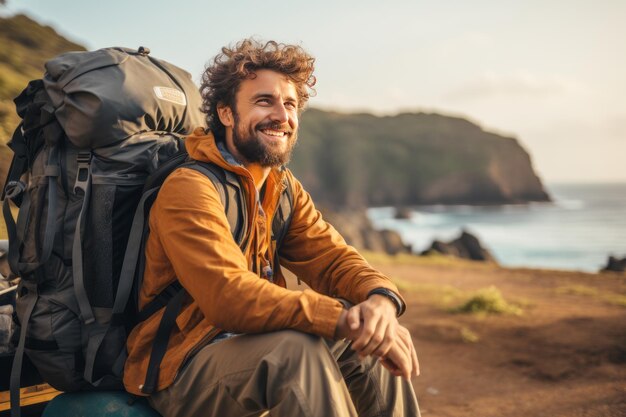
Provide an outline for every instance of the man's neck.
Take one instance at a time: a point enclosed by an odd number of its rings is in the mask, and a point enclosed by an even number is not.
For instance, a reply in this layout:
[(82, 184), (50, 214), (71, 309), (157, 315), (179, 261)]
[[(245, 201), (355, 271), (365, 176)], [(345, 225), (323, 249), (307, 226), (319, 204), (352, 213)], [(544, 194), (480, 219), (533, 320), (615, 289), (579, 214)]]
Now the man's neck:
[(270, 171), (271, 171), (271, 167), (263, 167), (257, 163), (244, 164), (244, 167), (250, 172), (254, 180), (256, 188), (260, 191), (268, 176)]
[(260, 191), (271, 170), (271, 167), (264, 167), (257, 163), (252, 163), (246, 162), (244, 158), (233, 147), (229, 146), (227, 142), (222, 140), (223, 141), (216, 141), (219, 150), (225, 158), (227, 162), (237, 164), (246, 168), (252, 175), (256, 188)]

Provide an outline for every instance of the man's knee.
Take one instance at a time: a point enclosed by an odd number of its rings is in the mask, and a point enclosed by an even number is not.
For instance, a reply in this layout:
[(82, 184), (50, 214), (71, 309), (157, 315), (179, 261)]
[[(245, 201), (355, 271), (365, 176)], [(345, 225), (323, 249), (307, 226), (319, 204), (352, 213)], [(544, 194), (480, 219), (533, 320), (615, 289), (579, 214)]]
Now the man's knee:
[(264, 358), (270, 366), (275, 368), (277, 372), (287, 377), (289, 375), (318, 373), (320, 369), (326, 369), (334, 375), (333, 369), (336, 369), (336, 374), (340, 375), (339, 369), (336, 362), (323, 338), (298, 331), (288, 330), (276, 332), (273, 337), (275, 345), (268, 354)]
[(272, 353), (283, 358), (288, 358), (294, 356), (297, 360), (304, 356), (309, 357), (315, 357), (320, 356), (324, 357), (329, 356), (329, 350), (321, 337), (293, 330), (282, 330), (275, 333), (275, 346)]

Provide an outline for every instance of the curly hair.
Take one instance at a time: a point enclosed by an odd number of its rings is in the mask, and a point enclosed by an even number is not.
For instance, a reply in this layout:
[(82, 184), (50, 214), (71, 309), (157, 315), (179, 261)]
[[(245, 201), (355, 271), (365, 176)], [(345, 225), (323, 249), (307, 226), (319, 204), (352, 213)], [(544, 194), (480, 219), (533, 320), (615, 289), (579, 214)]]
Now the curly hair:
[(280, 43), (269, 41), (263, 44), (253, 39), (244, 39), (232, 47), (223, 47), (221, 51), (206, 68), (202, 76), (201, 93), (203, 101), (202, 110), (206, 114), (209, 127), (217, 138), (223, 138), (225, 129), (218, 116), (217, 109), (219, 104), (227, 105), (236, 111), (235, 97), (240, 85), (243, 80), (254, 76), (255, 71), (262, 69), (274, 70), (285, 75), (294, 83), (298, 96), (298, 109), (300, 113), (311, 95), (315, 94), (314, 86), (317, 78), (313, 75), (315, 59), (299, 46)]

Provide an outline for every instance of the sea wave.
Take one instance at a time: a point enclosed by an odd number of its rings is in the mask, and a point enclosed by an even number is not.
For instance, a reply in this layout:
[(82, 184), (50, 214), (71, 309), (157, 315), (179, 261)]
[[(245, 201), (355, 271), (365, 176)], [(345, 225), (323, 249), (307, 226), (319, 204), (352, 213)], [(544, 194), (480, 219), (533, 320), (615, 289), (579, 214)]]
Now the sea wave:
[(433, 240), (449, 241), (457, 237), (464, 228), (476, 235), (503, 265), (554, 268), (596, 271), (605, 264), (609, 254), (626, 257), (626, 186), (591, 186), (586, 184), (581, 186), (552, 187), (554, 203), (532, 203), (525, 205), (485, 206), (421, 206), (413, 209), (409, 219), (395, 219), (396, 210), (392, 207), (369, 209), (368, 214), (376, 229), (389, 229), (398, 231), (405, 242), (413, 247), (417, 253), (429, 247)]

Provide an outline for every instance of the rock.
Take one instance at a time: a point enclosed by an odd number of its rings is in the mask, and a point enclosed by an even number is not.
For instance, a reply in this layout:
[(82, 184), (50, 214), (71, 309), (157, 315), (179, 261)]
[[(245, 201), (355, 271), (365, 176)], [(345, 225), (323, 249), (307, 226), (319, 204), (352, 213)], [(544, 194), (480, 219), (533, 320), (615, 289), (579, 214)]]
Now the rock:
[(494, 257), (492, 255), (488, 250), (484, 248), (478, 238), (464, 230), (461, 235), (454, 243), (458, 242), (458, 244), (465, 248), (469, 256), (469, 259), (475, 260), (488, 261), (494, 261)]
[(374, 229), (370, 227), (363, 227), (361, 231), (363, 238), (364, 245), (363, 249), (375, 252), (380, 252), (385, 253), (386, 251), (385, 242), (381, 232)]
[(478, 238), (467, 231), (463, 230), (460, 236), (456, 239), (448, 243), (434, 240), (429, 249), (422, 252), (422, 256), (434, 251), (442, 254), (471, 260), (497, 262), (493, 256), (480, 242)]
[(322, 212), (324, 220), (333, 225), (344, 238), (348, 244), (356, 248), (363, 249), (366, 247), (362, 231), (367, 219), (365, 216), (361, 216), (359, 212), (353, 213), (346, 211), (343, 212), (331, 210), (327, 208), (321, 207), (320, 210)]
[(327, 208), (321, 208), (324, 219), (334, 226), (344, 238), (346, 242), (359, 250), (366, 250), (385, 253), (394, 255), (400, 253), (411, 253), (410, 247), (404, 244), (400, 236), (397, 232), (389, 230), (377, 230), (373, 227), (364, 210), (348, 210), (340, 211)]
[(404, 220), (408, 220), (412, 218), (412, 211), (410, 208), (404, 207), (397, 207), (395, 211), (394, 219)]
[(609, 256), (607, 263), (607, 265), (600, 271), (603, 272), (607, 271), (614, 272), (626, 272), (626, 257), (620, 259), (613, 256)]
[(411, 249), (410, 245), (405, 245), (399, 233), (389, 230), (383, 230), (379, 232), (384, 242), (384, 245), (386, 253), (393, 255), (400, 253), (410, 253)]
[(446, 255), (458, 257), (467, 257), (460, 252), (460, 248), (456, 246), (451, 243), (445, 243), (438, 240), (434, 240), (429, 249), (426, 250), (421, 254), (425, 255), (430, 252), (433, 251)]

